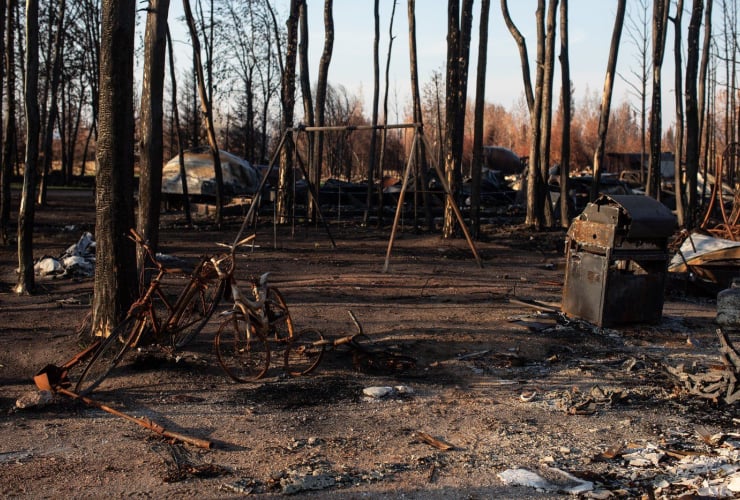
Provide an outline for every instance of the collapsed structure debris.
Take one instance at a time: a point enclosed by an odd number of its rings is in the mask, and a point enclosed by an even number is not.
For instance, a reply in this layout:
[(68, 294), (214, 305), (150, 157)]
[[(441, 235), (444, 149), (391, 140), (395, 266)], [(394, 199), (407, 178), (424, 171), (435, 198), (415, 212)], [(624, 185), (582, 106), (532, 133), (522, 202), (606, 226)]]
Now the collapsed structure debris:
[(716, 333), (720, 342), (720, 356), (721, 365), (710, 366), (707, 371), (693, 371), (682, 364), (676, 367), (666, 367), (669, 373), (678, 379), (681, 384), (689, 394), (717, 402), (723, 401), (727, 404), (732, 404), (740, 400), (740, 355), (722, 328), (717, 328)]
[(96, 244), (93, 235), (89, 232), (85, 232), (76, 243), (67, 248), (59, 257), (44, 256), (37, 261), (34, 266), (35, 275), (42, 276), (77, 277), (89, 277), (93, 275), (95, 263), (95, 252)]
[(699, 231), (688, 233), (682, 233), (683, 240), (669, 264), (668, 270), (672, 273), (686, 273), (691, 281), (697, 283), (714, 292), (729, 286), (732, 278), (740, 274), (740, 242), (719, 237)]

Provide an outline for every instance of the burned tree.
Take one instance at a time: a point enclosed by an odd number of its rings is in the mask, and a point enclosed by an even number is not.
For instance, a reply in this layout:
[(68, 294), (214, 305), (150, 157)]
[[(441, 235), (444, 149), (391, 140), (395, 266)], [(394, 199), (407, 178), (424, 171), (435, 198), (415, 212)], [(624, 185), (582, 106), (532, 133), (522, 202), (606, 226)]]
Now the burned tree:
[[(408, 0), (409, 47), (410, 75), (412, 95), (413, 111), (413, 119), (416, 124), (423, 125), (421, 98), (419, 87), (416, 41), (415, 0)], [(424, 141), (421, 141), (414, 161), (420, 174), (419, 179), (417, 179), (417, 190), (422, 192), (425, 211), (425, 219), (427, 230), (431, 230), (433, 224), (431, 212), (429, 191), (425, 187), (427, 184), (427, 169), (425, 145)], [(375, 119), (373, 125), (377, 125), (377, 110), (373, 110)], [(376, 50), (377, 52), (377, 37), (376, 39)], [(375, 131), (372, 131), (374, 137)]]
[(613, 30), (602, 97), (599, 121), (597, 149), (594, 154), (593, 173), (593, 180), (590, 192), (590, 200), (595, 200), (599, 190), (599, 185), (601, 173), (601, 168), (604, 158), (610, 111), (615, 71), (618, 56), (618, 52), (624, 20), (626, 7), (626, 0), (619, 0)]
[[(223, 210), (223, 173), (221, 167), (220, 155), (213, 118), (213, 110), (210, 87), (206, 89), (206, 84), (201, 55), (201, 49), (195, 21), (190, 8), (189, 0), (183, 0), (185, 15), (193, 47), (194, 67), (196, 74), (198, 93), (200, 97), (201, 111), (205, 117), (206, 131), (214, 167), (214, 176), (216, 185), (215, 196), (216, 205), (214, 222), (218, 226), (222, 224)], [(210, 57), (208, 63), (210, 69)]]
[[(447, 68), (445, 122), (444, 140), (445, 146), (445, 175), (451, 194), (455, 193), (459, 186), (461, 181), (463, 139), (465, 114), (470, 41), (472, 24), (472, 12), (473, 4), (472, 0), (463, 0), (461, 9), (458, 0), (448, 0)], [(456, 203), (452, 195), (446, 198), (443, 232), (443, 237), (448, 238), (453, 237), (455, 216), (451, 203)]]
[[(380, 83), (379, 50), (380, 31), (379, 16), (379, 0), (374, 0), (374, 24), (373, 59), (373, 90), (372, 113), (372, 126), (376, 127), (378, 123), (379, 95)], [(370, 132), (370, 146), (369, 159), (367, 169), (367, 183), (366, 206), (363, 218), (363, 222), (367, 224), (369, 220), (369, 216), (374, 192), (375, 179), (377, 140), (377, 134), (374, 127)], [(409, 9), (411, 9), (411, 3), (414, 0), (409, 0), (410, 4)], [(378, 210), (379, 215), (382, 212)], [(382, 189), (379, 185), (378, 189)]]
[(661, 74), (666, 38), (669, 0), (655, 0), (653, 4), (652, 37), (652, 98), (650, 116), (650, 147), (648, 177), (646, 185), (646, 194), (659, 200), (660, 196), (661, 164), (662, 115), (661, 100), (662, 96), (661, 89), (662, 82)]
[(687, 41), (688, 46), (685, 81), (686, 147), (686, 209), (685, 224), (689, 229), (694, 226), (698, 204), (697, 199), (697, 191), (700, 149), (700, 124), (699, 107), (697, 93), (697, 83), (699, 67), (699, 38), (703, 9), (703, 0), (693, 0), (688, 30)]
[(677, 0), (676, 7), (676, 14), (671, 20), (674, 24), (674, 83), (675, 87), (674, 89), (676, 109), (674, 167), (674, 186), (676, 210), (679, 226), (683, 226), (685, 221), (684, 200), (684, 184), (682, 174), (683, 140), (684, 127), (683, 88), (682, 79), (681, 34), (681, 29), (683, 10), (683, 0)]
[(490, 0), (483, 0), (481, 4), (481, 16), (479, 30), (479, 40), (476, 93), (474, 117), (473, 161), (471, 172), (472, 177), (471, 196), (471, 223), (473, 236), (477, 238), (480, 236), (480, 202), (481, 180), (481, 167), (483, 160), (482, 156), (484, 115), (485, 99), (485, 82), (488, 34), (488, 25), (490, 6)]
[[(285, 53), (285, 64), (283, 70), (281, 89), (281, 100), (282, 114), (281, 133), (284, 133), (293, 126), (295, 97), (295, 78), (297, 47), (297, 29), (300, 5), (303, 0), (291, 0), (289, 14), (287, 22), (287, 37)], [(280, 165), (276, 209), (279, 222), (284, 223), (287, 219), (293, 202), (291, 191), (294, 181), (294, 174), (292, 162), (292, 158), (295, 145), (291, 138), (287, 138), (285, 145), (280, 152)]]
[(526, 191), (526, 224), (532, 226), (541, 226), (543, 221), (543, 201), (540, 195), (544, 190), (543, 186), (544, 182), (540, 174), (540, 150), (543, 88), (544, 82), (545, 34), (544, 18), (545, 14), (545, 0), (538, 0), (536, 12), (537, 42), (535, 93), (531, 82), (528, 53), (525, 39), (510, 17), (507, 0), (501, 0), (501, 7), (505, 22), (519, 49), (525, 96), (530, 117), (529, 121), (531, 130), (530, 152), (528, 162)]
[[(323, 51), (320, 59), (316, 92), (316, 98), (315, 105), (316, 111), (315, 116), (316, 124), (320, 127), (325, 125), (326, 105), (329, 66), (331, 61), (334, 41), (333, 0), (325, 0), (324, 9), (324, 24), (325, 34)], [(314, 145), (313, 164), (312, 169), (313, 177), (312, 181), (318, 193), (318, 187), (321, 183), (324, 132), (319, 131)], [(314, 205), (310, 212), (316, 220), (320, 200), (314, 200)]]
[(133, 95), (133, 62), (136, 1), (132, 0), (105, 0), (102, 6), (102, 17), (100, 59), (99, 133), (97, 148), (96, 201), (96, 265), (94, 287), (92, 330), (94, 335), (107, 336), (130, 305), (137, 288), (137, 279), (134, 243), (126, 237), (134, 222), (133, 191), (134, 140)]
[(5, 27), (5, 39), (4, 48), (5, 62), (4, 69), (5, 73), (6, 109), (4, 116), (3, 128), (2, 171), (0, 175), (1, 192), (0, 207), (0, 237), (4, 246), (9, 244), (8, 230), (10, 218), (10, 206), (11, 190), (10, 180), (12, 173), (12, 167), (15, 136), (15, 74), (13, 70), (15, 66), (15, 43), (14, 39), (15, 23), (14, 13), (16, 0), (7, 0), (7, 13)]
[(16, 293), (25, 294), (33, 292), (35, 286), (34, 277), (33, 254), (33, 234), (35, 210), (34, 204), (37, 178), (40, 123), (38, 101), (38, 81), (39, 65), (38, 42), (38, 0), (27, 0), (26, 7), (26, 67), (24, 92), (27, 133), (23, 187), (18, 217), (18, 282), (15, 288)]
[(169, 7), (169, 0), (150, 0), (148, 10), (145, 36), (143, 76), (140, 125), (141, 130), (139, 204), (137, 229), (155, 250), (158, 246), (159, 234), (159, 217), (162, 181), (163, 149), (163, 111), (165, 63), (167, 36), (167, 19)]
[(561, 67), (561, 94), (562, 130), (560, 172), (560, 222), (562, 227), (567, 228), (569, 224), (568, 190), (569, 192), (570, 154), (571, 104), (571, 90), (568, 37), (568, 0), (561, 0), (560, 7), (560, 54), (559, 58)]

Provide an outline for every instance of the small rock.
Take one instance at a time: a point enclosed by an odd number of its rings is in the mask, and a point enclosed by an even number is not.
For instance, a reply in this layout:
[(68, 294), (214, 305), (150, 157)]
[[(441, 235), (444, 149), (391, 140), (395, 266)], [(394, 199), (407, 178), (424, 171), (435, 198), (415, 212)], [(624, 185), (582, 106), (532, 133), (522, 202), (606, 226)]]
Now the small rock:
[(394, 391), (393, 387), (387, 386), (376, 386), (372, 387), (368, 387), (363, 389), (363, 395), (373, 398), (378, 399), (385, 397), (389, 395)]
[(19, 398), (16, 402), (16, 408), (21, 409), (26, 409), (45, 406), (52, 402), (54, 396), (52, 392), (47, 390), (42, 390), (38, 391), (30, 391)]
[(312, 475), (287, 479), (282, 479), (281, 482), (282, 489), (281, 493), (287, 495), (299, 493), (305, 491), (315, 491), (330, 488), (336, 485), (336, 480), (331, 476), (327, 474), (322, 474), (318, 475)]

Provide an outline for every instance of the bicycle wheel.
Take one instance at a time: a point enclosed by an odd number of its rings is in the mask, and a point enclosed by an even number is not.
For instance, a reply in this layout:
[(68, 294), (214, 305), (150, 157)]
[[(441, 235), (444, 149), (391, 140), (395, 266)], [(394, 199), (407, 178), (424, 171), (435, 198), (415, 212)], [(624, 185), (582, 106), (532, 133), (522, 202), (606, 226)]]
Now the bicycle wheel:
[(299, 332), (289, 342), (284, 355), (285, 369), (286, 373), (291, 376), (296, 376), (305, 375), (313, 371), (319, 364), (323, 356), (325, 348), (323, 337), (319, 331), (314, 329), (306, 329)]
[(236, 312), (222, 323), (215, 337), (215, 347), (219, 363), (227, 374), (234, 380), (238, 382), (244, 382), (256, 380), (262, 378), (267, 372), (270, 360), (270, 349), (266, 338), (257, 332), (243, 314)]
[(149, 325), (147, 319), (138, 315), (130, 315), (115, 328), (108, 337), (104, 339), (87, 364), (76, 383), (74, 390), (77, 394), (85, 395), (90, 393), (93, 389), (97, 388), (110, 372), (120, 361), (131, 346), (131, 342)]
[(294, 328), (288, 308), (284, 298), (277, 288), (269, 288), (267, 294), (264, 306), (265, 314), (268, 322), (270, 335), (274, 335), (275, 340), (282, 341), (286, 341), (293, 338), (294, 334)]
[(219, 279), (213, 264), (205, 260), (176, 303), (172, 318), (167, 322), (172, 346), (176, 348), (182, 348), (194, 339), (206, 324), (217, 307), (224, 293), (226, 282)]

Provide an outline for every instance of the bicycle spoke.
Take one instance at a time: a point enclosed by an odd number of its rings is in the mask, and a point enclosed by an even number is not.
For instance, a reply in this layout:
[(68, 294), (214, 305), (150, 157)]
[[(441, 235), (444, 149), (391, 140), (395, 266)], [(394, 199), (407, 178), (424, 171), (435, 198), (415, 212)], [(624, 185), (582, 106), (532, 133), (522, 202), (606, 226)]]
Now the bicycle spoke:
[(323, 356), (324, 348), (323, 337), (319, 331), (314, 329), (307, 329), (301, 331), (291, 339), (284, 355), (285, 371), (291, 376), (298, 376), (307, 374), (314, 370), (319, 364)]
[(233, 313), (231, 317), (222, 323), (215, 338), (215, 346), (219, 362), (228, 375), (237, 382), (244, 382), (256, 380), (263, 377), (269, 368), (270, 352), (267, 340), (255, 331), (251, 324), (239, 313)]
[(226, 283), (219, 280), (212, 263), (206, 260), (201, 265), (195, 275), (178, 300), (173, 313), (176, 319), (170, 319), (168, 323), (172, 346), (176, 348), (181, 348), (190, 343), (206, 324), (217, 307), (223, 295)]
[(142, 330), (148, 327), (146, 319), (136, 315), (131, 315), (114, 329), (108, 337), (104, 339), (85, 367), (75, 385), (75, 392), (82, 395), (88, 394), (94, 389), (100, 386), (110, 372), (120, 361), (131, 346), (131, 342), (141, 334)]

